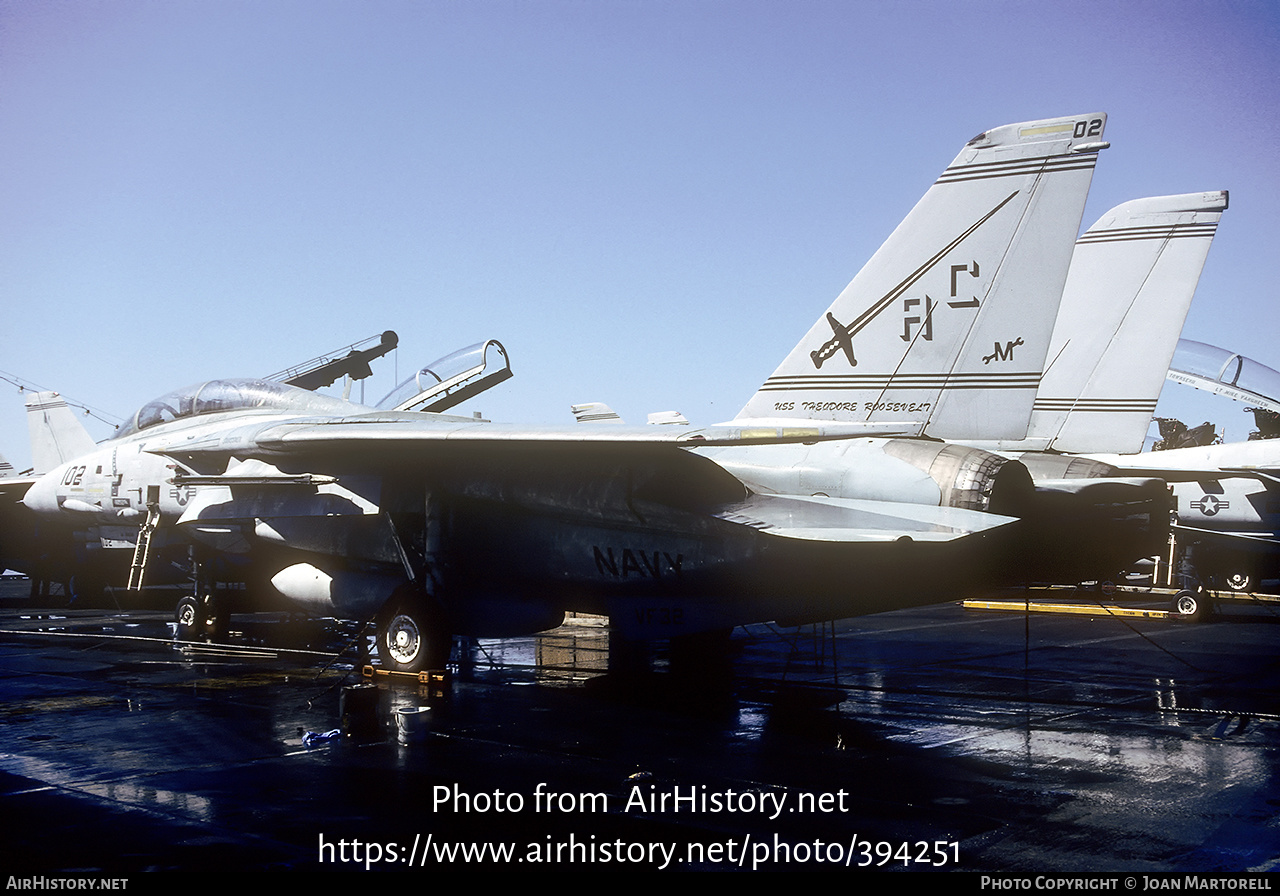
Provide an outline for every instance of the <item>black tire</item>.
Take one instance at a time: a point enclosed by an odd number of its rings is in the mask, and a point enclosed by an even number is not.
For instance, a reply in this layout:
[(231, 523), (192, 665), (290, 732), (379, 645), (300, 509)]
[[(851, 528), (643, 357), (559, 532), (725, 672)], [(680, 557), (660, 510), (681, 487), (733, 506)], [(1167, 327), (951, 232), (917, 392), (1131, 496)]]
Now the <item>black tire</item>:
[(1173, 610), (1183, 621), (1194, 622), (1203, 621), (1209, 614), (1209, 606), (1207, 596), (1188, 590), (1183, 590), (1176, 593), (1173, 598)]
[(380, 615), (377, 628), (377, 650), (383, 666), (394, 671), (415, 673), (430, 669), (442, 669), (448, 661), (452, 646), (452, 639), (441, 614), (428, 597), (416, 588), (404, 587), (395, 592)]
[(199, 600), (192, 596), (186, 596), (179, 601), (175, 613), (176, 630), (175, 634), (177, 639), (185, 641), (197, 640), (204, 634), (205, 624), (203, 609)]

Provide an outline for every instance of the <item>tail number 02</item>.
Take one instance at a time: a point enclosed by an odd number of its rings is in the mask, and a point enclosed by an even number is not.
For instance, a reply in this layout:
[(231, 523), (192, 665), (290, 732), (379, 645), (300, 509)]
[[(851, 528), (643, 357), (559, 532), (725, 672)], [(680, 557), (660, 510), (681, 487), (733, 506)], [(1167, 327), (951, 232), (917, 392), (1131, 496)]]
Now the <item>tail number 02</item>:
[(1102, 125), (1102, 119), (1096, 119), (1089, 121), (1077, 121), (1074, 128), (1073, 138), (1079, 138), (1097, 136), (1101, 133)]

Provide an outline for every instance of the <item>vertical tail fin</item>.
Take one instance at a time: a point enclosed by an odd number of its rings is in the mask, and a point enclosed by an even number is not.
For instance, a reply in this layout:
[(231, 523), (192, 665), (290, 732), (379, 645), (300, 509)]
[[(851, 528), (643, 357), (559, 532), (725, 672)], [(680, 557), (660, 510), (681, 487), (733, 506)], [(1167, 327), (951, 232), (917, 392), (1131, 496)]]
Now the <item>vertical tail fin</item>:
[(1108, 145), (1102, 141), (1106, 115), (1096, 114), (1002, 126), (972, 139), (892, 234), (742, 410), (737, 419), (816, 419), (855, 423), (901, 423), (904, 430), (950, 439), (1020, 438), (1025, 434), (1098, 151)]
[(36, 392), (29, 395), (26, 400), (33, 467), (36, 474), (42, 474), (68, 461), (88, 453), (96, 447), (95, 442), (67, 405), (64, 399), (56, 392)]
[(1135, 453), (1140, 451), (1219, 220), (1229, 201), (1226, 190), (1134, 200), (1111, 209), (1077, 241), (1049, 351), (1048, 364), (1035, 403), (1025, 448), (1033, 450), (1051, 449), (1067, 453)]

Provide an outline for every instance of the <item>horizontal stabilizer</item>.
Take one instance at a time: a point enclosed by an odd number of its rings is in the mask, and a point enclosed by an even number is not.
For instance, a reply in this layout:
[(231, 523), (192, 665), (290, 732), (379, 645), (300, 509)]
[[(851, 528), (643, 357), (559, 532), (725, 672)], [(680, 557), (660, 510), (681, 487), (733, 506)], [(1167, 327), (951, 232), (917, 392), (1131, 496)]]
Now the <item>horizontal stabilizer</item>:
[(8, 477), (0, 480), (0, 505), (21, 503), (26, 494), (37, 478), (32, 476), (24, 477)]
[(177, 487), (194, 486), (252, 486), (256, 487), (273, 486), (302, 486), (313, 487), (317, 485), (333, 483), (337, 481), (334, 477), (306, 473), (291, 475), (272, 475), (256, 476), (229, 474), (223, 475), (195, 475), (178, 473), (169, 481)]
[(1221, 467), (1222, 472), (1232, 476), (1246, 478), (1256, 478), (1263, 481), (1272, 486), (1280, 485), (1280, 467)]
[[(1169, 482), (1190, 482), (1219, 479), (1252, 479), (1262, 481), (1270, 485), (1280, 484), (1280, 468), (1232, 467), (1228, 466), (1218, 467), (1205, 467), (1201, 469), (1151, 466), (1140, 468), (1142, 472)], [(1161, 452), (1153, 452), (1157, 457)]]

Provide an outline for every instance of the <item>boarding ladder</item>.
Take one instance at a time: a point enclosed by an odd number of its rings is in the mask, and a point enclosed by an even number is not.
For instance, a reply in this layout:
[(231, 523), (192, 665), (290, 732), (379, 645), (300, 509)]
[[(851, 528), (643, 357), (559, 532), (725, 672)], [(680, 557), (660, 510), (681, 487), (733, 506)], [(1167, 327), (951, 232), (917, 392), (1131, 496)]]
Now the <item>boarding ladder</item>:
[(149, 504), (147, 517), (140, 527), (136, 543), (134, 555), (130, 569), (127, 590), (132, 591), (137, 591), (141, 589), (150, 552), (150, 542), (159, 525), (161, 517), (160, 509), (158, 504)]

